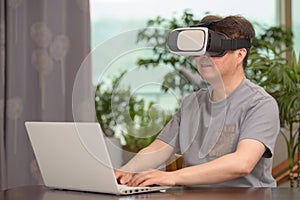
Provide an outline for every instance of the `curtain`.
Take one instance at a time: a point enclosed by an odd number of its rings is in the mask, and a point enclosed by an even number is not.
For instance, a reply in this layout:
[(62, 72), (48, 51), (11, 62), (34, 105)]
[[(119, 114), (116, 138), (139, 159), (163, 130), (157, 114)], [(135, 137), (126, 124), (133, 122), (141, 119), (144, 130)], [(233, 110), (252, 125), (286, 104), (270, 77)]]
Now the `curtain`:
[[(72, 105), (72, 94), (75, 80), (82, 63), (90, 52), (90, 27), (89, 0), (0, 0), (0, 68), (0, 168), (0, 189), (4, 189), (26, 185), (42, 184), (40, 173), (24, 126), (24, 121), (74, 121), (74, 110), (79, 109), (83, 116), (82, 120), (93, 120), (94, 116), (86, 112), (91, 109), (84, 109), (86, 105), (93, 105), (91, 69), (87, 67), (81, 70), (79, 86), (76, 91), (81, 94), (76, 105)], [(78, 115), (76, 120), (81, 120)]]

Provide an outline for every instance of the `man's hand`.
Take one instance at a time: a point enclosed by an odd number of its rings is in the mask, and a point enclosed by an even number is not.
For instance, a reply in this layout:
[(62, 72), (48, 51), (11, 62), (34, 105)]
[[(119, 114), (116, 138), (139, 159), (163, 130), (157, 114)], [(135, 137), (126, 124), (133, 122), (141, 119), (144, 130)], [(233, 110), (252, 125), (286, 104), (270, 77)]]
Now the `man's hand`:
[(114, 170), (115, 176), (117, 180), (120, 184), (124, 185), (128, 184), (128, 183), (132, 178), (133, 177), (133, 173), (122, 171), (118, 169), (116, 169)]
[(137, 186), (141, 187), (153, 185), (172, 186), (173, 186), (176, 184), (175, 179), (175, 174), (172, 172), (168, 172), (157, 170), (151, 170), (149, 171), (143, 172), (136, 174), (132, 177), (128, 183), (128, 186)]

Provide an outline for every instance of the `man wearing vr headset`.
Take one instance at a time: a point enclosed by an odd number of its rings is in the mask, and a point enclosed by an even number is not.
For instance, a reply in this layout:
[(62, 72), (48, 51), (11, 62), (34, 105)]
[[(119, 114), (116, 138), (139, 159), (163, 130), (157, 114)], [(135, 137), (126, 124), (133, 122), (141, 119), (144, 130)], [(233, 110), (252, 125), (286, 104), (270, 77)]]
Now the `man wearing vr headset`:
[[(192, 27), (175, 30), (171, 33), (168, 39), (168, 46), (171, 52), (182, 55), (195, 57), (199, 73), (209, 84), (208, 89), (203, 89), (191, 94), (184, 99), (180, 108), (173, 118), (161, 132), (153, 143), (141, 151), (128, 163), (120, 169), (115, 171), (116, 177), (121, 184), (127, 184), (131, 186), (164, 185), (203, 185), (233, 187), (276, 187), (276, 183), (271, 174), (272, 166), (272, 157), (277, 136), (279, 132), (279, 114), (276, 101), (260, 87), (255, 85), (245, 78), (244, 69), (247, 65), (247, 58), (250, 50), (251, 40), (255, 34), (253, 27), (245, 18), (238, 16), (230, 16), (223, 18), (216, 16), (206, 16), (199, 25)], [(184, 168), (171, 172), (160, 171), (155, 169), (163, 164), (175, 152), (184, 156)]]

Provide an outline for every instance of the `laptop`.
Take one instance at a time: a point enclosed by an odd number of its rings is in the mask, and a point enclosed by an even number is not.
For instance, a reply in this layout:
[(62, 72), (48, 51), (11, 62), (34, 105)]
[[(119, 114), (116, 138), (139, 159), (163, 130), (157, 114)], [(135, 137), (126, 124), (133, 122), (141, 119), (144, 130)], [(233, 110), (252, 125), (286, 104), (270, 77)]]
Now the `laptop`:
[(132, 187), (118, 184), (114, 174), (113, 167), (109, 155), (104, 136), (99, 123), (73, 122), (25, 122), (25, 126), (45, 185), (51, 188), (70, 190), (93, 192), (106, 193), (120, 195), (126, 195), (130, 194), (165, 190), (170, 187), (159, 186), (151, 187)]

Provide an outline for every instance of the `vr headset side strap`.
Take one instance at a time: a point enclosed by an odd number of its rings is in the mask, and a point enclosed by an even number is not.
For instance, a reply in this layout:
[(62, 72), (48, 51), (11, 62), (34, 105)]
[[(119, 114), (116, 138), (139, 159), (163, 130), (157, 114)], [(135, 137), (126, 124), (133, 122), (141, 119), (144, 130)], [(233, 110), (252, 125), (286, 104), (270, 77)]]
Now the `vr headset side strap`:
[(236, 39), (222, 39), (221, 44), (221, 49), (224, 50), (236, 50), (242, 48), (249, 48), (251, 47), (251, 43), (250, 39), (243, 38), (240, 38)]

